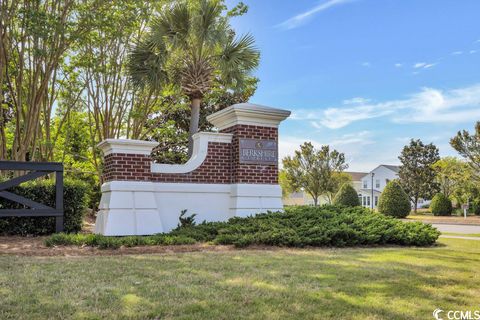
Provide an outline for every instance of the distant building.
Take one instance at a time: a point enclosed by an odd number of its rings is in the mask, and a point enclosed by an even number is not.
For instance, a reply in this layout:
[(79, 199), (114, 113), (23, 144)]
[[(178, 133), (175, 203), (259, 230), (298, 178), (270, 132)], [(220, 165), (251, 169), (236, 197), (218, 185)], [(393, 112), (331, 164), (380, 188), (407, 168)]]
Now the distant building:
[[(401, 166), (391, 165), (380, 165), (374, 169), (370, 172), (361, 178), (361, 187), (358, 193), (361, 204), (365, 207), (371, 207), (373, 201), (373, 208), (377, 208), (380, 195), (382, 193), (388, 182), (399, 178), (398, 174)], [(417, 206), (419, 208), (430, 203), (430, 200), (419, 199)], [(373, 199), (372, 196), (372, 188), (373, 190)], [(372, 172), (374, 174), (372, 179)], [(372, 181), (373, 179), (373, 187), (372, 185)], [(413, 208), (413, 202), (412, 205)]]
[[(373, 201), (373, 208), (377, 207), (380, 196), (388, 182), (398, 178), (400, 167), (395, 165), (385, 165), (381, 164), (370, 172), (344, 172), (352, 176), (352, 184), (358, 195), (361, 205), (371, 209)], [(313, 205), (313, 198), (305, 192), (300, 191), (291, 194), (284, 198), (283, 201), (284, 205)], [(419, 199), (417, 206), (418, 209), (429, 204), (430, 200)], [(328, 199), (323, 196), (319, 198), (319, 204), (324, 204), (328, 203)], [(373, 179), (373, 199), (372, 196), (372, 173), (374, 174)]]

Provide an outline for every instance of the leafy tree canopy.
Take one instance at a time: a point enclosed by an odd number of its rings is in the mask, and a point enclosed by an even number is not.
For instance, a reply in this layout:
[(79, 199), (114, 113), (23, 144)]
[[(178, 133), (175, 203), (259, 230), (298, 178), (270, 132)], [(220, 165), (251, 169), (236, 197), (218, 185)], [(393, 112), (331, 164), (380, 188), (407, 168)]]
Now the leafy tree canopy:
[(414, 204), (415, 213), (417, 208), (418, 199), (422, 198), (429, 199), (438, 191), (438, 184), (435, 179), (435, 171), (431, 166), (439, 160), (440, 160), (438, 148), (433, 144), (424, 144), (420, 139), (416, 140), (412, 139), (409, 145), (404, 147), (399, 158), (402, 164), (399, 173), (400, 183), (405, 191), (411, 199)]
[(459, 131), (456, 136), (451, 139), (450, 142), (451, 146), (462, 156), (468, 160), (470, 165), (473, 169), (473, 178), (475, 178), (477, 182), (480, 182), (480, 121), (475, 124), (475, 132), (472, 134), (465, 130)]
[(348, 166), (345, 162), (345, 155), (335, 150), (331, 151), (329, 145), (324, 145), (318, 151), (310, 142), (306, 142), (300, 146), (300, 150), (296, 150), (293, 157), (288, 156), (283, 159), (283, 166), (286, 173), (287, 180), (291, 190), (298, 191), (303, 190), (309, 194), (313, 199), (315, 205), (317, 205), (319, 196), (332, 192), (337, 186), (338, 181), (332, 178), (336, 174), (345, 170)]

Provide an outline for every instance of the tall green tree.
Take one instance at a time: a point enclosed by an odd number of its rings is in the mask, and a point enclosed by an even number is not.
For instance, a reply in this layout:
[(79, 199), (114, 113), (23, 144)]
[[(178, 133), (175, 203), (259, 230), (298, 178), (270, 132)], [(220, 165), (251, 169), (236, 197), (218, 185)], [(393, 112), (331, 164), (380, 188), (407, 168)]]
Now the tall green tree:
[(436, 175), (435, 179), (439, 185), (441, 193), (450, 198), (454, 196), (462, 186), (470, 180), (472, 175), (472, 171), (469, 165), (464, 161), (462, 161), (454, 157), (444, 157), (438, 161), (432, 166), (435, 171)]
[(450, 142), (451, 146), (463, 157), (467, 160), (469, 164), (472, 168), (474, 173), (473, 178), (478, 182), (480, 182), (480, 121), (475, 124), (475, 132), (471, 134), (471, 133), (466, 130), (459, 131), (456, 136), (451, 139)]
[(433, 144), (425, 144), (419, 139), (416, 140), (412, 139), (409, 145), (404, 147), (399, 158), (402, 164), (400, 168), (399, 175), (400, 183), (405, 191), (407, 193), (414, 205), (414, 212), (417, 213), (417, 203), (420, 198), (430, 199), (439, 189), (438, 183), (435, 180), (435, 171), (432, 166), (439, 160), (440, 160), (438, 148)]
[[(75, 1), (71, 0), (40, 0), (36, 1), (4, 0), (0, 3), (0, 89), (1, 111), (5, 112), (6, 105), (12, 108), (13, 114), (11, 121), (12, 126), (6, 127), (4, 118), (0, 122), (0, 139), (4, 145), (0, 150), (0, 158), (8, 157), (14, 160), (22, 160), (49, 159), (52, 154), (51, 150), (53, 144), (49, 129), (51, 125), (55, 103), (59, 93), (63, 88), (69, 77), (68, 67), (70, 61), (66, 58), (72, 49), (90, 28), (86, 21), (86, 17), (90, 10), (94, 11), (98, 2), (94, 0)], [(6, 141), (7, 129), (11, 130), (12, 141)], [(9, 149), (7, 153), (6, 144)]]
[(171, 85), (189, 99), (191, 111), (189, 130), (189, 156), (193, 146), (193, 135), (198, 131), (200, 118), (200, 109), (202, 101), (217, 83), (234, 91), (242, 90), (252, 71), (259, 65), (259, 51), (255, 48), (253, 37), (249, 34), (237, 37), (229, 22), (229, 16), (240, 13), (231, 11), (226, 13), (222, 0), (196, 0), (194, 1), (177, 1), (163, 8), (150, 26), (150, 33), (139, 42), (130, 55), (129, 71), (134, 84), (138, 87), (148, 87), (158, 91), (167, 86)]
[(293, 157), (288, 156), (283, 159), (283, 166), (290, 189), (294, 191), (303, 190), (313, 198), (315, 207), (318, 203), (318, 198), (322, 195), (332, 192), (334, 188), (338, 188), (334, 179), (335, 175), (349, 167), (345, 162), (345, 155), (335, 150), (331, 151), (329, 145), (324, 145), (318, 151), (310, 142), (306, 142), (300, 146), (300, 150), (296, 150)]

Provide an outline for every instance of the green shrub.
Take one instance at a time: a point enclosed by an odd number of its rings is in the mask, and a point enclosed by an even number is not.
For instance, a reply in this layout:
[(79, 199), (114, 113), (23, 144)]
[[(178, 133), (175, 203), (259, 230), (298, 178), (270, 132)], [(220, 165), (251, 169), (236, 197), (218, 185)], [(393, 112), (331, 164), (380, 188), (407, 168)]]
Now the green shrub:
[(480, 199), (474, 199), (472, 202), (471, 206), (471, 210), (473, 214), (478, 215), (480, 215)]
[(403, 218), (407, 216), (410, 212), (411, 208), (410, 201), (408, 196), (398, 182), (394, 180), (389, 182), (383, 191), (380, 196), (378, 207), (378, 211), (386, 215), (395, 217), (399, 218)]
[(149, 236), (137, 236), (115, 237), (106, 236), (95, 234), (73, 234), (57, 233), (59, 234), (54, 234), (45, 240), (46, 246), (51, 247), (57, 245), (66, 245), (87, 246), (98, 247), (101, 249), (116, 249), (122, 246), (127, 247), (161, 245), (169, 245), (192, 244), (198, 242), (194, 239), (189, 237), (179, 235), (179, 236), (164, 234), (160, 234)]
[(444, 216), (451, 215), (453, 210), (452, 203), (450, 199), (443, 194), (441, 193), (437, 193), (433, 198), (430, 204), (430, 211), (436, 216)]
[(191, 225), (184, 227), (179, 227), (169, 233), (142, 237), (108, 237), (97, 235), (80, 235), (56, 234), (46, 240), (47, 246), (58, 245), (81, 245), (96, 246), (102, 248), (117, 248), (121, 246), (179, 244), (188, 244), (198, 242), (211, 242), (215, 244), (225, 244), (243, 247), (255, 244), (260, 245), (283, 246), (290, 247), (323, 246), (340, 247), (366, 245), (383, 245), (388, 244), (421, 246), (432, 245), (437, 239), (440, 233), (430, 225), (419, 222), (405, 223), (396, 219), (359, 207), (324, 206), (319, 207), (302, 206), (288, 208), (283, 212), (271, 212), (245, 218), (235, 217), (226, 222), (204, 222), (197, 225)]
[[(86, 195), (87, 186), (81, 181), (65, 180), (64, 185), (64, 232), (71, 233), (79, 232), (82, 227), (87, 202)], [(4, 217), (0, 219), (0, 234), (21, 235), (41, 235), (50, 234), (55, 232), (55, 217)], [(40, 180), (23, 184), (9, 189), (12, 192), (48, 206), (55, 207), (55, 182), (52, 180)], [(24, 208), (20, 204), (11, 202), (4, 199), (0, 199), (0, 209), (10, 208), (15, 209)]]
[(350, 207), (360, 206), (360, 202), (356, 191), (349, 183), (345, 183), (339, 190), (335, 196), (333, 202), (336, 205), (340, 205)]

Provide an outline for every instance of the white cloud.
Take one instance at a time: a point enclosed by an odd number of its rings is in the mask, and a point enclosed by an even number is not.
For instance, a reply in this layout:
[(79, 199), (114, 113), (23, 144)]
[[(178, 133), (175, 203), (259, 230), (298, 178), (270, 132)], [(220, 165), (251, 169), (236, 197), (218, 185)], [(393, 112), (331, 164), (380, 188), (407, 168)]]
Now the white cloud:
[[(476, 84), (471, 86), (457, 89), (447, 90), (443, 90), (431, 88), (422, 88), (419, 92), (412, 94), (405, 99), (393, 100), (375, 103), (363, 98), (356, 98), (344, 101), (341, 106), (328, 108), (320, 111), (300, 110), (295, 111), (293, 119), (309, 120), (314, 127), (320, 128), (324, 127), (332, 129), (337, 129), (345, 127), (352, 123), (364, 120), (388, 116), (393, 121), (403, 123), (409, 123), (413, 122), (422, 123), (458, 123), (472, 121), (480, 118), (480, 84)], [(353, 100), (359, 102), (355, 104), (347, 103)]]
[(371, 65), (371, 63), (369, 62), (363, 62), (361, 65), (365, 67), (370, 67)]
[[(309, 139), (292, 136), (283, 136), (279, 141), (279, 158), (282, 159), (285, 157), (294, 155), (295, 150), (298, 150), (300, 145), (306, 142), (311, 142), (315, 148), (319, 148), (323, 145), (327, 145), (341, 152), (345, 153), (347, 159), (347, 163), (354, 163), (354, 159), (361, 159), (364, 154), (366, 145), (371, 145), (376, 142), (372, 140), (373, 134), (369, 131), (362, 131), (358, 132), (345, 134), (327, 141), (321, 141), (313, 139)], [(360, 163), (356, 163), (357, 169)], [(368, 163), (366, 167), (370, 166)]]
[(451, 55), (459, 55), (463, 54), (463, 51), (456, 51), (451, 53), (453, 54)]
[(402, 67), (404, 65), (401, 63), (396, 63), (394, 66), (398, 68)]
[(476, 50), (470, 50), (469, 53), (472, 54), (476, 53), (478, 51)]
[(415, 63), (413, 66), (413, 68), (418, 69), (427, 69), (432, 67), (436, 65), (436, 63), (430, 63), (422, 62), (418, 62), (420, 63)]
[(371, 100), (361, 97), (354, 97), (354, 98), (343, 100), (343, 104), (348, 105), (366, 104), (367, 103)]
[(355, 0), (330, 0), (323, 2), (312, 8), (300, 14), (294, 16), (279, 24), (278, 26), (284, 29), (293, 29), (298, 27), (305, 23), (309, 19), (319, 13), (332, 7), (336, 6), (350, 2), (357, 1)]

